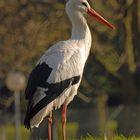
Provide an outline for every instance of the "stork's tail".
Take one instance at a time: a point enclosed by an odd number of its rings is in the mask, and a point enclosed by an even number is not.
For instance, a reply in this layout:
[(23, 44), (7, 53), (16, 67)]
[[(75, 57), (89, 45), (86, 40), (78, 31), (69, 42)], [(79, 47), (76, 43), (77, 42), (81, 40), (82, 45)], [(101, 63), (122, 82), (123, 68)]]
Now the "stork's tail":
[(30, 111), (32, 107), (32, 104), (29, 102), (28, 104), (26, 113), (24, 121), (25, 128), (30, 129), (31, 128), (30, 125)]
[(27, 110), (26, 115), (24, 120), (24, 124), (27, 129), (30, 129), (34, 127), (39, 127), (39, 125), (43, 120), (45, 117), (49, 115), (49, 114), (53, 109), (53, 102), (50, 103), (39, 111), (35, 116), (31, 117), (32, 115), (31, 116), (32, 109), (32, 105), (29, 104), (27, 108)]

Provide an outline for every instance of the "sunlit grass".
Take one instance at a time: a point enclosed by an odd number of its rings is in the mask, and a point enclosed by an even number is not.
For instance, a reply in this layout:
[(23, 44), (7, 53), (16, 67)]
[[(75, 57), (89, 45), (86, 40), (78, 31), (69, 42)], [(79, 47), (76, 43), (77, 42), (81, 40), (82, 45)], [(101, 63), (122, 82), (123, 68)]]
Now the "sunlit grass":
[[(139, 137), (133, 136), (126, 137), (122, 135), (116, 135), (113, 137), (107, 137), (106, 135), (102, 136), (99, 136), (97, 137), (90, 134), (88, 134), (85, 136), (80, 136), (82, 137), (78, 139), (78, 137), (77, 139), (75, 138), (74, 137), (76, 137), (76, 132), (78, 128), (78, 125), (74, 123), (70, 124), (68, 126), (67, 132), (69, 132), (67, 136), (68, 136), (67, 140), (140, 140), (140, 135)], [(6, 140), (15, 140), (15, 127), (13, 126), (6, 126), (2, 128), (5, 129), (6, 135)], [(22, 140), (30, 140), (29, 135), (30, 137), (30, 131), (29, 131), (22, 126), (21, 129), (21, 136)], [(58, 140), (62, 140), (61, 136), (59, 135)], [(62, 132), (60, 128), (59, 129), (59, 134), (61, 134)], [(73, 139), (72, 137), (70, 136), (73, 136)]]
[[(6, 138), (6, 140), (15, 140), (16, 139), (15, 136), (16, 131), (15, 133), (15, 127), (8, 125), (9, 126), (5, 126)], [(29, 140), (29, 138), (30, 134), (28, 133), (30, 133), (27, 129), (26, 130), (24, 126), (21, 126), (21, 138), (25, 138), (22, 140)]]
[[(112, 137), (112, 138), (106, 136), (96, 137), (93, 136), (88, 134), (87, 136), (83, 137), (82, 136), (80, 140), (140, 140), (140, 137), (136, 137), (134, 136), (130, 137), (126, 137), (122, 135)], [(70, 139), (69, 138), (69, 140), (70, 140)], [(71, 138), (71, 140), (72, 140), (72, 139)], [(73, 140), (74, 140), (74, 139), (73, 138)], [(76, 140), (76, 139), (75, 138), (75, 140)], [(77, 140), (78, 140), (78, 139), (77, 138)]]
[[(67, 123), (66, 132), (67, 130), (67, 136), (73, 138), (77, 137), (76, 136), (77, 130), (78, 132), (78, 126), (79, 128), (78, 123), (74, 122), (72, 123)], [(59, 123), (58, 126), (58, 138), (61, 140), (62, 138), (62, 127), (61, 129), (62, 126), (61, 125), (63, 124)], [(72, 140), (71, 138), (70, 140)], [(68, 138), (68, 140), (69, 140), (69, 139)]]

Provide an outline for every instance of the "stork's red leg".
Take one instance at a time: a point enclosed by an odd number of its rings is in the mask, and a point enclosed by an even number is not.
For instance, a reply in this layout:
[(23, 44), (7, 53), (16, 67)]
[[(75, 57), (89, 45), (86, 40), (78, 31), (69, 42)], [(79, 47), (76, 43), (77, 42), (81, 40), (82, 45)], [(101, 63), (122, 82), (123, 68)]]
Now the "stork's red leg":
[(51, 140), (52, 132), (51, 133), (52, 127), (52, 112), (51, 112), (48, 117), (47, 120), (48, 118), (48, 140)]
[(66, 120), (67, 122), (66, 118), (67, 110), (67, 105), (65, 104), (63, 105), (62, 114), (62, 135), (63, 139), (61, 140), (66, 140)]

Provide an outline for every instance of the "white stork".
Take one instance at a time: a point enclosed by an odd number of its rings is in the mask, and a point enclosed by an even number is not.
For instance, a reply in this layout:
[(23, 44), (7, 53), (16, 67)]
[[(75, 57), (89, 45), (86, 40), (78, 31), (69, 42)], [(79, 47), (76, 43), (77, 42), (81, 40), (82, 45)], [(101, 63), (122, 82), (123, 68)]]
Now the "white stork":
[(84, 19), (84, 14), (88, 14), (91, 16), (95, 17), (95, 19), (113, 29), (116, 28), (107, 21), (100, 15), (96, 11), (91, 8), (87, 0), (69, 0), (66, 4), (66, 12), (72, 24), (72, 33), (70, 39), (65, 41), (61, 41), (57, 43), (48, 49), (45, 53), (39, 60), (36, 66), (33, 70), (30, 75), (25, 93), (26, 93), (26, 98), (28, 102), (27, 110), (24, 123), (27, 128), (39, 127), (39, 125), (45, 117), (48, 117), (48, 140), (51, 140), (51, 135), (52, 113), (53, 108), (58, 109), (63, 105), (62, 114), (62, 126), (63, 140), (66, 140), (66, 134), (65, 130), (66, 124), (66, 116), (67, 106), (73, 99), (76, 94), (81, 81), (86, 60), (87, 60), (91, 46), (92, 40), (90, 31), (85, 18)]

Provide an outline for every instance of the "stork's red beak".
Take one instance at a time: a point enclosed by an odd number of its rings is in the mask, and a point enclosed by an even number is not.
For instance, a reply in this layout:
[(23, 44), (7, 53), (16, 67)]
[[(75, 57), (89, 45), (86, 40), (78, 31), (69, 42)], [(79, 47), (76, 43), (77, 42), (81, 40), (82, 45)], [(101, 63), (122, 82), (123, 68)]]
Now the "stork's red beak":
[(115, 26), (110, 23), (101, 16), (101, 15), (91, 8), (89, 9), (88, 9), (87, 13), (91, 16), (95, 17), (97, 21), (98, 20), (100, 22), (113, 29), (115, 29)]

